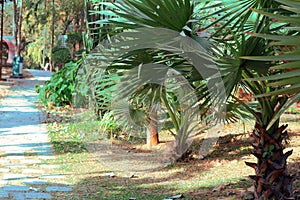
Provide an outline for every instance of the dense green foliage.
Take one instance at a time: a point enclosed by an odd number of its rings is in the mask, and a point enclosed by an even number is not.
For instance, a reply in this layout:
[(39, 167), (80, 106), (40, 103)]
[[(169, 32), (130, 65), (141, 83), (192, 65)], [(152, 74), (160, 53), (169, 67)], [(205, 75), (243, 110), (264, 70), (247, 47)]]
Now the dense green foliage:
[(72, 45), (76, 44), (76, 42), (82, 43), (83, 39), (82, 38), (82, 33), (71, 32), (73, 33), (69, 33), (67, 34), (67, 38), (66, 43), (67, 41), (68, 45)]
[(75, 81), (76, 75), (78, 68), (80, 65), (76, 63), (71, 62), (66, 64), (64, 68), (63, 68), (58, 72), (54, 74), (53, 75), (50, 80), (46, 82), (44, 86), (38, 86), (37, 84), (37, 91), (39, 94), (39, 98), (43, 104), (47, 107), (50, 105), (58, 106), (71, 105), (72, 103), (73, 98), (73, 94), (75, 90)]
[(71, 54), (69, 49), (67, 48), (59, 47), (55, 47), (54, 49), (53, 47), (52, 54), (52, 61), (53, 61), (55, 65), (63, 65), (71, 61), (72, 57), (71, 59)]

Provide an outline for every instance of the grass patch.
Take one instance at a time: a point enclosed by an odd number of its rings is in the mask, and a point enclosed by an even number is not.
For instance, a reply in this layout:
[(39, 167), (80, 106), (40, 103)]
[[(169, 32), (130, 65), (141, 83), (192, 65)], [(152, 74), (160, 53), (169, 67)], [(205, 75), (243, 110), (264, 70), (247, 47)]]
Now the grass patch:
[(49, 136), (54, 148), (55, 153), (79, 153), (86, 152), (87, 150), (84, 143), (93, 141), (97, 139), (100, 135), (99, 130), (99, 121), (90, 121), (76, 122), (69, 123), (62, 123), (54, 122), (49, 125)]
[(290, 107), (285, 111), (285, 113), (290, 114), (300, 114), (300, 108), (295, 105)]

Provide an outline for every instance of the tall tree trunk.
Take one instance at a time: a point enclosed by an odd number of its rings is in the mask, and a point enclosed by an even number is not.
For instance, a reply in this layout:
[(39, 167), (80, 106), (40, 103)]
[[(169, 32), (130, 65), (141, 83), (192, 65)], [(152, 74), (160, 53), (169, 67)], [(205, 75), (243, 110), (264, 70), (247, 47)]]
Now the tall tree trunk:
[(18, 24), (19, 22), (18, 27), (18, 41), (17, 52), (18, 56), (21, 56), (21, 47), (22, 35), (22, 31), (23, 15), (23, 9), (22, 0), (19, 2), (21, 2), (20, 6), (19, 15)]
[(157, 110), (152, 108), (151, 107), (149, 114), (149, 121), (147, 129), (147, 144), (149, 147), (158, 145), (159, 144), (158, 127), (158, 123)]
[(20, 8), (18, 12), (18, 1), (16, 0), (13, 1), (14, 11), (14, 21), (15, 27), (14, 31), (15, 41), (16, 45), (15, 43), (17, 49), (16, 50), (16, 55), (19, 56), (20, 56), (21, 52), (21, 36), (22, 30), (21, 32), (22, 27), (23, 17), (23, 11), (22, 0), (20, 2)]
[(4, 1), (2, 1), (1, 6), (1, 26), (0, 41), (1, 39), (0, 44), (0, 79), (2, 79), (2, 70), (3, 54), (3, 30), (4, 14)]
[(52, 18), (51, 33), (51, 46), (50, 50), (51, 54), (50, 67), (49, 71), (53, 71), (52, 67), (53, 68), (54, 66), (52, 65), (54, 65), (52, 56), (52, 52), (54, 47), (54, 42), (55, 26), (55, 2), (56, 1), (52, 0)]
[[(18, 25), (18, 21), (19, 19), (17, 14), (18, 14), (17, 8), (18, 4), (17, 0), (15, 0), (13, 1), (14, 13), (14, 31), (13, 29), (14, 33), (15, 41), (15, 46), (18, 47), (18, 30), (19, 26)], [(16, 48), (16, 52), (17, 54), (17, 50)]]
[(285, 131), (288, 125), (283, 125), (272, 129), (272, 133), (268, 133), (266, 129), (257, 123), (256, 123), (254, 132), (252, 135), (254, 141), (253, 145), (254, 149), (252, 153), (257, 159), (257, 163), (252, 163), (246, 162), (246, 166), (247, 165), (255, 169), (256, 175), (250, 176), (254, 181), (255, 193), (255, 199), (261, 200), (268, 199), (282, 200), (289, 199), (293, 199), (292, 185), (294, 178), (288, 173), (287, 166), (287, 158), (292, 154), (292, 150), (285, 153), (283, 153), (284, 148), (283, 143), (284, 138), (287, 136), (287, 131)]

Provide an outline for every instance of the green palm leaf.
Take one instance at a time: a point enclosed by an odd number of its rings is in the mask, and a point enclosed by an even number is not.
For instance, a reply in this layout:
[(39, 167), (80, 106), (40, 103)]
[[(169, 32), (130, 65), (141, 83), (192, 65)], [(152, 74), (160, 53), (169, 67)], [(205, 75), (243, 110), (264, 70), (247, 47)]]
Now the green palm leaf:
[[(224, 0), (217, 3), (211, 3), (207, 6), (201, 9), (199, 13), (199, 25), (204, 29), (213, 28), (213, 36), (228, 36), (229, 32), (232, 31), (238, 32), (240, 31), (245, 32), (245, 25), (256, 21), (256, 19), (260, 17), (259, 15), (254, 13), (252, 9), (262, 9), (266, 8), (276, 10), (279, 5), (273, 1), (263, 0), (264, 1), (256, 0)], [(252, 30), (246, 30), (253, 33), (253, 27)]]
[(287, 108), (300, 99), (300, 94), (299, 96), (300, 88), (300, 47), (299, 49), (300, 41), (299, 31), (300, 27), (300, 2), (297, 0), (276, 0), (279, 2), (288, 5), (286, 6), (281, 6), (281, 8), (297, 14), (291, 14), (287, 16), (261, 11), (255, 10), (259, 13), (275, 19), (282, 22), (286, 23), (285, 31), (286, 35), (272, 34), (258, 34), (254, 33), (253, 36), (264, 38), (273, 41), (270, 45), (277, 46), (285, 46), (290, 47), (289, 52), (284, 52), (283, 55), (267, 56), (259, 56), (255, 57), (247, 56), (241, 58), (262, 61), (284, 61), (284, 63), (275, 66), (270, 68), (271, 70), (279, 72), (278, 73), (260, 78), (252, 79), (252, 81), (268, 81), (267, 86), (274, 89), (258, 96), (259, 97), (268, 96), (289, 95), (293, 96), (293, 97), (280, 106), (275, 112), (269, 124), (268, 123), (268, 128), (274, 125)]
[[(258, 79), (259, 80), (266, 80), (271, 81), (268, 86), (276, 87), (280, 88), (276, 91), (270, 92), (265, 95), (289, 94), (298, 93), (300, 90), (299, 84), (300, 76), (300, 71), (299, 67), (300, 59), (300, 47), (299, 49), (300, 41), (299, 31), (291, 35), (282, 35), (252, 34), (255, 36), (265, 38), (269, 40), (276, 40), (270, 44), (276, 46), (289, 46), (291, 50), (287, 52), (282, 55), (273, 56), (241, 57), (247, 59), (265, 61), (290, 61), (287, 63), (283, 64), (272, 67), (271, 70), (281, 70), (281, 74), (271, 75), (271, 76)], [(256, 11), (271, 17), (273, 17), (286, 23), (300, 27), (300, 15), (292, 16), (281, 16), (259, 11)], [(284, 3), (290, 6), (293, 6), (293, 8), (289, 9), (291, 7), (283, 6), (282, 8), (299, 13), (300, 9), (300, 1), (284, 0), (285, 1), (278, 0), (278, 2)]]

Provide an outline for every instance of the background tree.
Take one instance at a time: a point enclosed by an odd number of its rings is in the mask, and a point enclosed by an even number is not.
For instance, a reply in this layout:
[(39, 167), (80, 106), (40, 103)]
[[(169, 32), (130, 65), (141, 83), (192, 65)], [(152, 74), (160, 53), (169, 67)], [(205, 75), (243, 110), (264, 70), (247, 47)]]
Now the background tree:
[(22, 34), (21, 35), (22, 31), (23, 13), (23, 2), (22, 0), (18, 1), (19, 0), (13, 0), (14, 14), (14, 33), (15, 39), (16, 51), (16, 55), (19, 56), (20, 56), (22, 48), (21, 46)]
[(40, 0), (38, 1), (27, 1), (28, 7), (32, 8), (27, 10), (24, 13), (23, 33), (24, 37), (31, 41), (33, 41), (26, 47), (26, 54), (25, 58), (28, 65), (33, 68), (39, 68), (41, 63), (43, 65), (43, 56), (47, 56), (50, 57), (50, 52), (46, 50), (49, 49), (51, 44), (47, 41), (51, 41), (51, 27), (51, 11), (47, 5), (47, 1)]
[(12, 37), (13, 33), (14, 22), (13, 19), (14, 11), (13, 6), (13, 2), (9, 1), (6, 1), (4, 4), (4, 25), (5, 29), (3, 30), (4, 35), (10, 36), (11, 35)]
[(57, 21), (60, 21), (59, 26), (57, 30), (59, 34), (66, 35), (68, 31), (81, 33), (81, 32), (85, 31), (85, 8), (85, 0), (66, 1), (58, 0), (56, 2), (56, 10), (55, 10), (57, 18)]
[[(26, 8), (24, 11), (24, 15), (23, 32), (24, 38), (28, 38), (28, 41), (32, 41), (31, 42), (26, 50), (26, 59), (27, 63), (33, 67), (38, 68), (40, 64), (43, 65), (43, 57), (51, 57), (51, 53), (52, 41), (54, 42), (54, 47), (61, 44), (58, 40), (58, 35), (65, 35), (68, 31), (72, 32), (76, 31), (80, 32), (85, 31), (85, 11), (84, 13), (85, 2), (84, 0), (72, 1), (71, 3), (66, 1), (46, 1), (48, 0), (30, 1), (31, 0), (25, 2)], [(54, 18), (55, 23), (53, 27), (52, 23)], [(54, 31), (52, 30), (54, 27)]]

